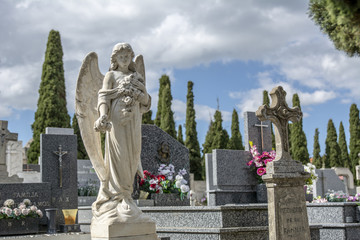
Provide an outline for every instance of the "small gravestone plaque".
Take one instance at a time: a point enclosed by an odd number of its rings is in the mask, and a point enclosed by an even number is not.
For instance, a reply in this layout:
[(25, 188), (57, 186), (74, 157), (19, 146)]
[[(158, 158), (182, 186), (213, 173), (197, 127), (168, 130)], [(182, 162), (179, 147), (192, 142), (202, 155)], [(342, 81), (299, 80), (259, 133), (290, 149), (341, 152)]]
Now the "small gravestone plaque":
[(277, 240), (281, 239), (292, 240), (310, 240), (310, 232), (307, 213), (305, 197), (303, 188), (305, 181), (310, 175), (305, 172), (301, 163), (292, 159), (289, 152), (288, 133), (288, 121), (290, 120), (294, 122), (299, 121), (303, 115), (298, 107), (292, 108), (288, 107), (285, 99), (286, 93), (281, 86), (273, 89), (270, 94), (272, 101), (271, 107), (264, 105), (257, 110), (256, 115), (260, 121), (271, 120), (274, 125), (276, 144), (276, 157), (274, 161), (268, 163), (266, 175), (263, 176), (263, 179), (266, 183), (268, 195), (269, 236), (269, 240)]

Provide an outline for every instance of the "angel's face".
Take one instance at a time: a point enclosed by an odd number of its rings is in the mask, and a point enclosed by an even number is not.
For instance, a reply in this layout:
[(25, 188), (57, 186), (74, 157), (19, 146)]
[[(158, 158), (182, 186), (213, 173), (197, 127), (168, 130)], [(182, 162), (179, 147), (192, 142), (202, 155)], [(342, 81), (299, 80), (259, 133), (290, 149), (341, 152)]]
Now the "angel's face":
[(131, 61), (131, 56), (132, 56), (130, 51), (119, 51), (121, 52), (117, 53), (116, 57), (116, 61), (117, 61), (119, 67), (124, 69), (128, 68), (129, 65)]

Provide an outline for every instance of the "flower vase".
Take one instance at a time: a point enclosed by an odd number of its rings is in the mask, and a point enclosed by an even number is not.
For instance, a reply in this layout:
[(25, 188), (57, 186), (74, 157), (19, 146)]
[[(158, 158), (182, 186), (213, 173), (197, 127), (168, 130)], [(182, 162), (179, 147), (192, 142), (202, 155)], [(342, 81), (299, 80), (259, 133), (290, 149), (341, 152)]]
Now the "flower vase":
[(261, 184), (256, 185), (256, 189), (257, 203), (267, 203), (268, 199), (267, 198), (267, 190), (266, 185), (265, 183), (261, 183)]

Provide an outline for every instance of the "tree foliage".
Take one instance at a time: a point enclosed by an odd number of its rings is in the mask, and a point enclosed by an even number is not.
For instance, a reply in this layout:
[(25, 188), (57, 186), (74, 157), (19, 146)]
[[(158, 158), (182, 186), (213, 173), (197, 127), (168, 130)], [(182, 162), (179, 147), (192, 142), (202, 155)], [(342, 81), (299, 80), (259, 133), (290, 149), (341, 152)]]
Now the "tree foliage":
[(170, 88), (170, 84), (169, 84), (165, 86), (165, 87), (162, 94), (161, 109), (161, 117), (160, 128), (164, 130), (166, 132), (171, 136), (176, 139), (176, 134), (174, 117), (174, 113), (171, 108), (172, 97)]
[(339, 132), (338, 144), (340, 148), (341, 158), (341, 163), (342, 167), (345, 167), (351, 169), (350, 166), (351, 166), (349, 157), (348, 150), (345, 133), (343, 123), (341, 122), (340, 121)]
[(227, 132), (222, 126), (222, 115), (220, 111), (218, 110), (217, 109), (214, 115), (214, 136), (213, 141), (211, 147), (211, 149), (226, 149), (228, 145), (229, 140), (229, 136)]
[[(270, 107), (270, 101), (268, 91), (264, 90), (263, 93), (263, 105), (265, 105), (269, 107)], [(275, 149), (276, 149), (276, 144), (275, 137), (272, 124), (270, 124), (271, 129), (272, 143), (272, 148)]]
[(358, 155), (360, 151), (360, 129), (359, 110), (356, 104), (352, 104), (350, 108), (349, 121), (350, 138), (349, 145), (350, 154), (351, 170), (355, 177), (356, 173), (355, 169), (356, 165), (359, 165), (359, 157)]
[(194, 106), (193, 82), (188, 80), (187, 91), (187, 96), (186, 113), (185, 134), (186, 132), (185, 146), (189, 149), (190, 167), (190, 172), (194, 174), (194, 180), (201, 180), (203, 177), (203, 170), (204, 166), (202, 165), (202, 161), (200, 152), (200, 148), (197, 135), (197, 131), (196, 126), (197, 124), (195, 118), (196, 118), (196, 114)]
[(313, 149), (313, 157), (312, 164), (316, 166), (316, 168), (321, 168), (322, 166), (322, 159), (320, 155), (320, 150), (321, 152), (319, 141), (319, 131), (317, 127), (315, 130), (314, 140)]
[(231, 131), (231, 137), (228, 144), (228, 149), (239, 150), (244, 150), (244, 148), (242, 140), (242, 136), (240, 132), (239, 125), (239, 120), (237, 111), (234, 108), (233, 110), (232, 116)]
[(42, 71), (41, 81), (39, 91), (39, 97), (37, 105), (37, 110), (35, 113), (35, 119), (32, 125), (33, 137), (34, 141), (32, 142), (28, 151), (28, 159), (29, 163), (37, 163), (40, 152), (40, 134), (45, 133), (45, 127), (53, 127), (70, 128), (70, 117), (67, 110), (66, 103), (66, 97), (63, 62), (63, 52), (61, 42), (60, 33), (52, 29), (49, 34)]
[(149, 111), (143, 114), (142, 117), (142, 124), (154, 124), (154, 120), (152, 120), (152, 110), (149, 110)]
[(160, 127), (161, 123), (162, 104), (163, 93), (166, 86), (168, 84), (170, 89), (170, 80), (168, 76), (164, 74), (164, 76), (163, 74), (159, 80), (159, 87), (158, 100), (157, 111), (156, 116), (154, 122), (156, 126)]
[(178, 132), (177, 139), (180, 143), (184, 145), (183, 135), (182, 130), (182, 126), (180, 123), (178, 127), (178, 130), (177, 134)]
[(85, 148), (84, 143), (83, 143), (80, 131), (78, 124), (78, 123), (75, 113), (72, 119), (72, 127), (74, 130), (74, 134), (77, 135), (77, 159), (89, 159), (88, 155)]
[[(303, 164), (307, 164), (309, 161), (309, 155), (307, 147), (307, 141), (306, 136), (303, 130), (303, 123), (302, 119), (298, 122), (292, 123), (290, 128), (291, 130), (291, 136), (290, 134), (291, 142), (291, 155), (294, 160), (297, 160), (303, 163)], [(295, 94), (294, 93), (292, 101), (293, 103), (293, 107), (299, 107), (301, 110), (299, 95)]]
[(327, 129), (327, 135), (325, 145), (326, 145), (325, 149), (326, 157), (325, 167), (327, 168), (334, 167), (342, 167), (341, 157), (341, 153), (340, 148), (337, 141), (337, 136), (336, 129), (332, 120), (333, 119), (329, 119)]
[(336, 49), (344, 51), (350, 56), (360, 56), (360, 1), (356, 0), (310, 0), (309, 13), (310, 18), (319, 26), (323, 33), (327, 34), (334, 44)]

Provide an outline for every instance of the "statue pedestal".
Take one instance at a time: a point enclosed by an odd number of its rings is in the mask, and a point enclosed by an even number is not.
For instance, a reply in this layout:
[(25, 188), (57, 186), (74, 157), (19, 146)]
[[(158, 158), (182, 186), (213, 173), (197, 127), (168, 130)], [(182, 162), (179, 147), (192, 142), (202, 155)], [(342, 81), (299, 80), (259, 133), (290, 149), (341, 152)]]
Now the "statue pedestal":
[(110, 225), (101, 223), (91, 222), (91, 239), (94, 240), (159, 240), (156, 233), (156, 227), (155, 222), (149, 222), (141, 223), (143, 222), (133, 223), (115, 223)]

